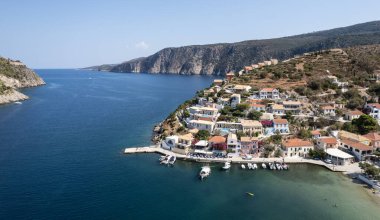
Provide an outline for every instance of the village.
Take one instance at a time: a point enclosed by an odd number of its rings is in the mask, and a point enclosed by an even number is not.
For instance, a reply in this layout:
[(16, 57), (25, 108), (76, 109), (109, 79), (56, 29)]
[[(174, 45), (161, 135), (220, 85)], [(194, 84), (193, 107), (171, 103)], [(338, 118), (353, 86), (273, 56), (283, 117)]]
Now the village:
[[(353, 109), (346, 108), (344, 104), (332, 101), (326, 103), (316, 102), (298, 94), (273, 87), (265, 87), (259, 88), (244, 84), (237, 84), (240, 77), (252, 74), (253, 70), (279, 64), (275, 58), (258, 64), (247, 66), (238, 73), (227, 73), (224, 79), (215, 79), (210, 87), (197, 93), (197, 97), (180, 108), (169, 117), (169, 121), (179, 121), (179, 127), (170, 135), (162, 137), (160, 147), (188, 158), (225, 158), (245, 160), (254, 160), (259, 158), (306, 159), (311, 159), (338, 167), (367, 161), (372, 170), (377, 169), (374, 175), (378, 175), (378, 157), (380, 153), (380, 137), (378, 130), (380, 119), (380, 104), (366, 102), (361, 108)], [(347, 92), (349, 82), (343, 82), (327, 70), (327, 80), (343, 93)]]

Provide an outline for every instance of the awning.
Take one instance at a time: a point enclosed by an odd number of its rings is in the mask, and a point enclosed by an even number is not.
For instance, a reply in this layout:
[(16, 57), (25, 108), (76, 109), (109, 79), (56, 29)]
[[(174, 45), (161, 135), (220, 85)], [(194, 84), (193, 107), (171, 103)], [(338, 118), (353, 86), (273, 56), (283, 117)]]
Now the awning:
[(201, 150), (196, 149), (195, 148), (194, 153), (203, 154), (214, 154), (212, 152)]
[(326, 151), (326, 152), (328, 155), (342, 159), (348, 159), (353, 158), (353, 156), (338, 149), (334, 148), (328, 148)]

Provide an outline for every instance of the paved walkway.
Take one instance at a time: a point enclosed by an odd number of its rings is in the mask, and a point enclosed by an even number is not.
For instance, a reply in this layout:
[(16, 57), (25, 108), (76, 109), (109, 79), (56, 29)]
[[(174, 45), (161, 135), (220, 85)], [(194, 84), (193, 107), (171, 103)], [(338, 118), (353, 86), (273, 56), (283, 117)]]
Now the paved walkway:
[(141, 147), (126, 148), (124, 152), (125, 154), (144, 153), (157, 153), (165, 155), (175, 155), (179, 159), (198, 162), (206, 162), (204, 163), (210, 162), (223, 163), (229, 161), (233, 163), (249, 163), (247, 162), (256, 163), (283, 162), (288, 163), (305, 163), (318, 165), (323, 166), (327, 168), (332, 171), (339, 172), (343, 172), (347, 174), (357, 173), (361, 173), (361, 169), (359, 168), (358, 163), (351, 164), (349, 165), (339, 166), (331, 164), (328, 164), (320, 160), (307, 159), (298, 157), (287, 158), (253, 158), (250, 160), (246, 160), (239, 156), (237, 156), (230, 158), (197, 158), (175, 153), (171, 151), (167, 150), (155, 145), (151, 145), (153, 146)]

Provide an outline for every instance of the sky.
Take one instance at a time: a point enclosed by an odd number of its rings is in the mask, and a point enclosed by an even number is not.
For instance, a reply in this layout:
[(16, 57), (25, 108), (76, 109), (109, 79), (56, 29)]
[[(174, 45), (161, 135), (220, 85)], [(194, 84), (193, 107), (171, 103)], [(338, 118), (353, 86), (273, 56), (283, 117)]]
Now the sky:
[(281, 37), (346, 26), (380, 19), (380, 0), (320, 0), (316, 1), (294, 0), (189, 0), (87, 0), (0, 0), (0, 56), (21, 60), (31, 68), (76, 68), (102, 64), (118, 63), (139, 57), (150, 55), (166, 47), (174, 47), (198, 44), (205, 44)]

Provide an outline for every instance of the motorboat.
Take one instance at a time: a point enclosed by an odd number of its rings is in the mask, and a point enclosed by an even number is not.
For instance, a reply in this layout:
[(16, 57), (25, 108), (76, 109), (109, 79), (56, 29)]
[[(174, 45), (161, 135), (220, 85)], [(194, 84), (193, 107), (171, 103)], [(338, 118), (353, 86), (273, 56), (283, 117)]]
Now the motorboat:
[(246, 169), (246, 166), (243, 164), (241, 164), (241, 168), (244, 169)]
[(289, 170), (287, 169), (289, 168), (287, 164), (283, 163), (282, 165), (285, 170)]
[(162, 164), (167, 165), (169, 161), (167, 160), (169, 159), (164, 159), (166, 160), (163, 160), (159, 163)]
[(256, 163), (253, 164), (253, 169), (258, 169), (258, 167)]
[(173, 155), (168, 158), (168, 162), (171, 166), (172, 165), (174, 164), (176, 160), (176, 156), (174, 155)]
[(247, 163), (248, 169), (253, 169), (253, 167), (252, 163)]
[(254, 195), (254, 193), (250, 192), (246, 192), (246, 194), (253, 197)]
[(277, 169), (278, 170), (282, 170), (282, 165), (281, 167), (280, 163), (275, 163), (275, 165)]
[(230, 169), (231, 165), (231, 163), (229, 162), (225, 162), (224, 166), (221, 168), (224, 170), (226, 170)]
[(210, 166), (203, 166), (201, 169), (200, 173), (199, 174), (201, 180), (202, 180), (207, 177), (211, 174), (211, 170)]
[(265, 163), (262, 163), (262, 168), (264, 169), (268, 168), (267, 167)]
[(14, 103), (19, 105), (23, 103), (19, 101), (17, 101), (15, 102)]
[(170, 156), (171, 155), (164, 155), (166, 156), (161, 156), (159, 159), (160, 163), (161, 162), (168, 159)]

